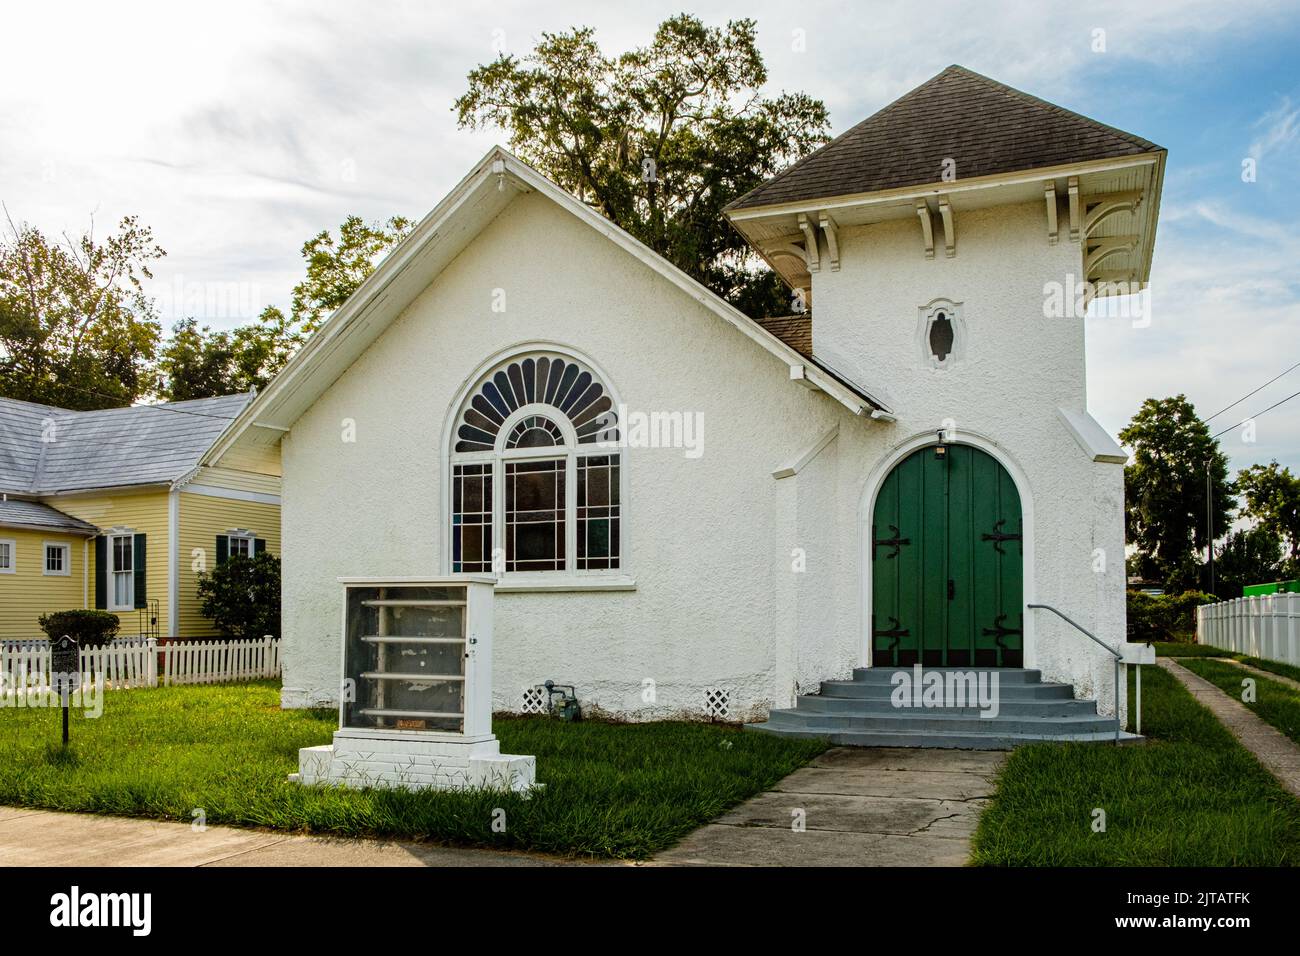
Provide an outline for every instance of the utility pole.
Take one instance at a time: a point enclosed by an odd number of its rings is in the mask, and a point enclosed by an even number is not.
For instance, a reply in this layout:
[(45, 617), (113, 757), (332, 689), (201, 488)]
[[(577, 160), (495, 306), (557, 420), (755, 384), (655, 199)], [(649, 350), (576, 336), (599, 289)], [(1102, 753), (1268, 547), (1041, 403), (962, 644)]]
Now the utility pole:
[(1213, 543), (1214, 539), (1213, 518), (1213, 512), (1212, 481), (1210, 468), (1212, 459), (1206, 459), (1206, 493), (1207, 497), (1206, 510), (1208, 532), (1207, 537), (1207, 547), (1209, 578), (1209, 593), (1214, 594), (1215, 581), (1214, 576), (1214, 564)]

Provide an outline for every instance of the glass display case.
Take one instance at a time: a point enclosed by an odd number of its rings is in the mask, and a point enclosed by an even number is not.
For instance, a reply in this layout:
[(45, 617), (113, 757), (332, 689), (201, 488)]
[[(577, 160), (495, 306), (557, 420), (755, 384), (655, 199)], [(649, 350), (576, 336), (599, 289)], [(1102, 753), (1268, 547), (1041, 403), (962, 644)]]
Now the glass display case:
[(385, 731), (421, 731), (448, 734), (465, 734), (470, 654), (476, 641), (469, 628), (469, 584), (408, 585), (367, 584), (346, 587), (344, 676), (349, 682), (341, 707), (341, 727)]

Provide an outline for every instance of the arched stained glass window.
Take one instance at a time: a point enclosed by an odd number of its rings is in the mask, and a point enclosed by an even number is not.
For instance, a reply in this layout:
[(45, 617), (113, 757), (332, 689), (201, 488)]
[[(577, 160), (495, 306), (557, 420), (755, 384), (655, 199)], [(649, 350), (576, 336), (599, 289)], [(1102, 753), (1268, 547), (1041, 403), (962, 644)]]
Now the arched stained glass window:
[(548, 405), (574, 427), (579, 444), (618, 441), (617, 415), (608, 392), (592, 372), (570, 358), (542, 355), (515, 360), (483, 379), (462, 413), (457, 431), (456, 452), (493, 451), (502, 426), (513, 413), (529, 405)]
[(621, 565), (622, 472), (616, 404), (606, 385), (592, 369), (565, 354), (535, 353), (511, 358), (484, 375), (472, 389), (457, 415), (451, 463), (451, 571), (456, 572), (581, 572), (618, 570)]

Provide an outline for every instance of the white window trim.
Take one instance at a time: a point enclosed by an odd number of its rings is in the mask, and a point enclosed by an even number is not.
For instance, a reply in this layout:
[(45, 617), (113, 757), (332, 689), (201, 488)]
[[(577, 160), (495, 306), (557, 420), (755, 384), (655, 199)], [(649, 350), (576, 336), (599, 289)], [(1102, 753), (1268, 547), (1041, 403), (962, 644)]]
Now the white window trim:
[(16, 539), (6, 538), (0, 538), (0, 544), (7, 544), (9, 547), (9, 563), (8, 567), (0, 567), (0, 574), (16, 574), (16, 567), (17, 561), (16, 550)]
[(227, 551), (227, 559), (236, 556), (233, 547), (233, 541), (239, 540), (248, 542), (248, 557), (255, 557), (256, 539), (256, 534), (246, 529), (231, 529), (224, 533), (228, 540)]
[[(42, 547), (42, 572), (44, 576), (71, 576), (71, 549), (69, 543), (56, 541), (44, 541)], [(57, 548), (63, 551), (63, 558), (62, 562), (63, 570), (59, 571), (49, 571), (48, 566), (48, 552), (49, 548)]]
[[(493, 369), (534, 355), (556, 354), (583, 364), (601, 381), (616, 409), (623, 405), (610, 383), (609, 376), (585, 355), (554, 343), (538, 342), (516, 346), (497, 353), (468, 377), (451, 405), (444, 428), (443, 458), (442, 563), (446, 573), (452, 573), (452, 518), (454, 465), (492, 462), (493, 501), (492, 530), (492, 549), (504, 548), (505, 535), (504, 512), (504, 461), (513, 458), (566, 458), (566, 568), (559, 571), (507, 571), (497, 575), (497, 592), (570, 591), (635, 591), (636, 583), (630, 572), (628, 449), (620, 446), (612, 448), (593, 443), (579, 445), (568, 417), (542, 402), (517, 408), (498, 431), (496, 452), (454, 452), (455, 433), (463, 407)], [(576, 566), (576, 458), (617, 454), (619, 458), (620, 544), (618, 569), (577, 570)], [(529, 415), (544, 415), (560, 426), (566, 438), (567, 445), (536, 449), (503, 449), (513, 423)]]
[[(924, 363), (929, 367), (936, 370), (945, 370), (965, 360), (968, 334), (963, 315), (962, 303), (941, 298), (937, 298), (918, 308), (917, 342)], [(933, 321), (939, 312), (945, 313), (953, 328), (953, 344), (951, 350), (942, 362), (932, 353), (930, 342), (930, 332)]]
[[(135, 565), (134, 542), (135, 532), (131, 530), (109, 532), (106, 536), (106, 604), (107, 610), (114, 612), (135, 611), (135, 592), (134, 569)], [(129, 571), (124, 572), (114, 570), (115, 542), (119, 537), (128, 539), (130, 547)], [(116, 593), (115, 578), (117, 574), (128, 574), (131, 580), (130, 599), (126, 605), (119, 605), (114, 599)]]

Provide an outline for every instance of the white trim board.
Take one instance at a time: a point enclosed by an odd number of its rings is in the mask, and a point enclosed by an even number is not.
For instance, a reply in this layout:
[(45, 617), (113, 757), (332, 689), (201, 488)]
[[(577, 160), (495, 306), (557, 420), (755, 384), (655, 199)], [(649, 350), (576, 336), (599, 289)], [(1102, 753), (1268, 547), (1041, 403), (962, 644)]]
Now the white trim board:
[(1092, 461), (1120, 464), (1126, 464), (1129, 456), (1089, 413), (1057, 408), (1058, 416), (1070, 434)]
[(795, 476), (816, 458), (838, 435), (839, 425), (835, 424), (812, 445), (786, 465), (772, 472), (772, 477), (778, 480)]
[(279, 506), (281, 502), (281, 496), (265, 493), (223, 488), (213, 486), (190, 484), (181, 489), (184, 493), (188, 493), (211, 497), (267, 504)]
[(168, 601), (168, 636), (178, 636), (179, 606), (179, 506), (180, 492), (174, 488), (168, 495), (168, 553), (167, 557), (168, 575), (167, 587)]

